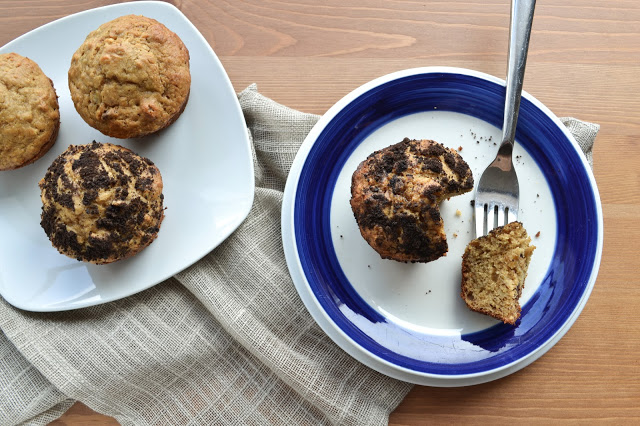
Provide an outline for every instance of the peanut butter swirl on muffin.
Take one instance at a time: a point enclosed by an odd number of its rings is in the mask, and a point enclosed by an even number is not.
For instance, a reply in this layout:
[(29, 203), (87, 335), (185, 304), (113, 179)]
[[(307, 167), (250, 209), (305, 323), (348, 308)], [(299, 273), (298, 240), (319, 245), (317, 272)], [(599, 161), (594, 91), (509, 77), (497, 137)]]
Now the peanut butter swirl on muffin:
[(0, 54), (0, 171), (20, 168), (34, 162), (45, 154), (55, 143), (58, 133), (60, 122), (60, 117), (58, 101), (52, 82), (34, 61), (15, 53)]
[(448, 247), (439, 205), (444, 199), (470, 191), (473, 187), (472, 171), (456, 150), (447, 148), (440, 143), (430, 140), (411, 140), (406, 138), (401, 142), (375, 152), (362, 162), (352, 176), (351, 195), (351, 206), (361, 233), (370, 246), (384, 258), (407, 262), (427, 262), (435, 260), (446, 254)]
[(189, 66), (189, 53), (181, 38), (155, 19), (134, 15), (126, 15), (107, 22), (89, 34), (84, 42), (73, 55), (68, 75), (70, 93), (76, 110), (88, 124), (106, 135), (118, 138), (128, 138), (141, 137), (158, 131), (168, 126), (178, 118), (185, 108), (190, 91), (191, 78)]
[(99, 264), (106, 264), (133, 256), (153, 242), (157, 235), (164, 217), (163, 196), (163, 184), (160, 172), (151, 160), (140, 156), (128, 149), (117, 145), (93, 142), (87, 145), (72, 145), (53, 162), (40, 183), (42, 203), (41, 225), (54, 246), (61, 253), (78, 260)]

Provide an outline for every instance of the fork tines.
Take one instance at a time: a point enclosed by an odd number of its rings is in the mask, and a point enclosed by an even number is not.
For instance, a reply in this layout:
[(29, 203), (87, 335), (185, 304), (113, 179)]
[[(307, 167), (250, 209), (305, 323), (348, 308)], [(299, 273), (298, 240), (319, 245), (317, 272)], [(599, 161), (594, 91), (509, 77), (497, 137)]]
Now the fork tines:
[(517, 214), (518, 208), (515, 206), (510, 206), (500, 203), (492, 202), (478, 203), (476, 199), (475, 205), (476, 225), (476, 238), (480, 236), (485, 235), (490, 231), (495, 228), (506, 225), (506, 224), (517, 220)]

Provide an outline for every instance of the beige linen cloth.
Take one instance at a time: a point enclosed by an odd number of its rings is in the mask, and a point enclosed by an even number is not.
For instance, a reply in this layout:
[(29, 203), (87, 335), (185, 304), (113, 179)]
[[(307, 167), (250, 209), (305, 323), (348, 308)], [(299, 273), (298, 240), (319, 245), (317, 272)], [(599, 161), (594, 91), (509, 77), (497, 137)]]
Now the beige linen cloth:
[[(194, 265), (161, 284), (123, 300), (74, 311), (42, 314), (19, 311), (0, 299), (0, 425), (25, 424), (42, 425), (57, 418), (78, 399), (100, 413), (115, 417), (122, 425), (320, 425), (384, 425), (389, 415), (410, 390), (412, 385), (386, 377), (358, 363), (333, 343), (319, 328), (304, 307), (289, 276), (280, 237), (280, 211), (286, 177), (299, 146), (319, 117), (287, 108), (259, 94), (254, 84), (238, 95), (253, 141), (256, 185), (254, 205), (246, 220), (225, 242)], [(565, 118), (566, 124), (589, 156), (599, 126)]]

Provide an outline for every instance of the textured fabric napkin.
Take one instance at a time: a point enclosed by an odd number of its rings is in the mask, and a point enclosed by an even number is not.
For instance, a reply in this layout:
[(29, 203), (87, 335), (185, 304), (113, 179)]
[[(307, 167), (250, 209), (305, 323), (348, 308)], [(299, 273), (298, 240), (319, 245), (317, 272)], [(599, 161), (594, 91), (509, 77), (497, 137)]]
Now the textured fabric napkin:
[[(238, 95), (253, 141), (256, 187), (254, 204), (248, 218), (226, 241), (200, 261), (174, 277), (150, 289), (119, 301), (74, 311), (44, 314), (19, 311), (0, 298), (0, 419), (2, 426), (21, 423), (39, 425), (56, 419), (78, 399), (100, 413), (115, 417), (123, 425), (305, 424), (378, 425), (387, 424), (389, 414), (405, 396), (412, 385), (386, 377), (358, 363), (334, 344), (315, 323), (301, 302), (289, 275), (283, 253), (280, 232), (280, 211), (286, 177), (299, 146), (319, 117), (287, 108), (259, 94), (254, 84)], [(599, 126), (574, 119), (562, 119), (589, 157)]]

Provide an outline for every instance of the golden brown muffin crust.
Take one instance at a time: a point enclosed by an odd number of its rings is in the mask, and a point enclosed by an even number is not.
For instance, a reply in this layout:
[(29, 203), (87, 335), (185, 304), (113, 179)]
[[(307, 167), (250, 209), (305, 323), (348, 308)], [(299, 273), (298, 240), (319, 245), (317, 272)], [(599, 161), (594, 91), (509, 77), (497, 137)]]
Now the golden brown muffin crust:
[(59, 108), (56, 94), (51, 80), (47, 77), (36, 63), (15, 53), (0, 54), (0, 170), (7, 170), (19, 168), (32, 163), (43, 156), (55, 143), (59, 129), (60, 119)]
[(183, 111), (189, 96), (191, 79), (189, 67), (189, 52), (180, 38), (158, 21), (143, 16), (126, 15), (107, 22), (89, 34), (84, 42), (73, 55), (68, 75), (70, 92), (76, 109), (86, 122), (106, 135), (119, 138), (141, 137), (162, 129), (174, 122)]
[(150, 160), (140, 156), (121, 146), (94, 142), (87, 145), (72, 145), (54, 161), (39, 184), (41, 189), (42, 208), (41, 225), (54, 246), (62, 253), (72, 258), (97, 264), (109, 263), (132, 256), (150, 244), (157, 236), (164, 215), (161, 174)]
[(401, 261), (422, 262), (432, 261), (446, 254), (448, 247), (439, 208), (439, 204), (446, 198), (470, 191), (473, 187), (473, 177), (468, 165), (456, 151), (431, 140), (411, 140), (406, 138), (401, 142), (375, 152), (362, 162), (352, 176), (351, 192), (352, 196), (350, 202), (362, 236), (383, 258)]

